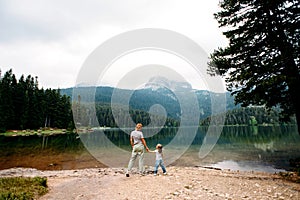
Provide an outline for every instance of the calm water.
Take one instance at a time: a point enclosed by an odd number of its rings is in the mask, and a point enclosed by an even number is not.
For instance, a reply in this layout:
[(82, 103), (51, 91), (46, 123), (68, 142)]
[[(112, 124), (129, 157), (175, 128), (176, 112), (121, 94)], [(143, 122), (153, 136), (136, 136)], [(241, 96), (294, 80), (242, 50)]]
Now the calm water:
[[(165, 160), (166, 164), (181, 166), (208, 166), (227, 169), (238, 170), (248, 170), (273, 172), (283, 170), (290, 170), (290, 160), (300, 158), (300, 137), (297, 131), (296, 127), (289, 126), (263, 127), (250, 127), (224, 127), (221, 135), (214, 146), (214, 135), (206, 136), (207, 128), (203, 127), (199, 128), (196, 132), (194, 127), (183, 128), (179, 130), (176, 128), (166, 128), (159, 131), (152, 129), (143, 129), (146, 140), (149, 147), (154, 150), (156, 143), (164, 144)], [(122, 131), (118, 129), (110, 129), (103, 131), (95, 131), (90, 133), (76, 134), (70, 134), (46, 136), (0, 137), (0, 160), (1, 168), (14, 167), (11, 165), (22, 166), (23, 160), (37, 158), (34, 160), (41, 160), (46, 159), (45, 165), (48, 158), (60, 160), (59, 165), (66, 165), (73, 160), (73, 162), (83, 162), (78, 157), (85, 155), (90, 154), (103, 164), (113, 167), (126, 167), (130, 154), (129, 135), (130, 129)], [(212, 146), (212, 150), (204, 157), (199, 157), (199, 152), (204, 143)], [(147, 153), (145, 156), (146, 165), (153, 165), (155, 155)], [(84, 167), (94, 167), (94, 163), (89, 166), (88, 161)], [(27, 163), (26, 167), (30, 167), (30, 163)], [(10, 166), (4, 166), (9, 162)], [(62, 167), (59, 169), (64, 169), (68, 167)], [(48, 162), (48, 167), (52, 164)], [(72, 167), (76, 168), (77, 164)]]

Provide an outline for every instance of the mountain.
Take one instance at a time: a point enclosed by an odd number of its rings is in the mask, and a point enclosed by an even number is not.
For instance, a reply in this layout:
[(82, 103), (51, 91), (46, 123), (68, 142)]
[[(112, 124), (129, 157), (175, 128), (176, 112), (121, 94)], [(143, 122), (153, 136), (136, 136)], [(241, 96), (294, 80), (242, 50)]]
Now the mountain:
[[(110, 104), (112, 100), (112, 95), (117, 93), (118, 97), (114, 99), (114, 102), (118, 101), (117, 104), (129, 104), (130, 109), (140, 110), (148, 112), (151, 107), (156, 104), (160, 104), (165, 110), (169, 118), (180, 119), (181, 115), (180, 98), (184, 103), (186, 105), (193, 105), (198, 102), (200, 114), (200, 119), (204, 119), (212, 114), (211, 109), (212, 104), (211, 101), (214, 100), (217, 105), (225, 104), (226, 110), (232, 110), (241, 106), (234, 104), (234, 98), (227, 92), (225, 93), (226, 103), (224, 100), (224, 94), (211, 92), (206, 90), (194, 90), (189, 84), (181, 82), (171, 82), (161, 79), (152, 79), (146, 84), (144, 88), (136, 90), (122, 89), (110, 87), (96, 87), (95, 95), (93, 100), (97, 103)], [(60, 93), (72, 97), (73, 88), (68, 88), (66, 89), (61, 89)], [(80, 87), (80, 94), (83, 95), (91, 90), (95, 89), (94, 87)], [(188, 97), (192, 94), (196, 96), (196, 102), (192, 99)], [(217, 109), (214, 114), (218, 113)], [(126, 101), (127, 97), (129, 101)], [(222, 110), (218, 111), (222, 113)]]
[(171, 80), (168, 79), (164, 77), (157, 76), (155, 77), (151, 77), (153, 78), (149, 79), (148, 83), (146, 83), (144, 88), (151, 88), (152, 90), (164, 88), (168, 88), (174, 91), (189, 91), (193, 90), (191, 84), (187, 82), (182, 82)]

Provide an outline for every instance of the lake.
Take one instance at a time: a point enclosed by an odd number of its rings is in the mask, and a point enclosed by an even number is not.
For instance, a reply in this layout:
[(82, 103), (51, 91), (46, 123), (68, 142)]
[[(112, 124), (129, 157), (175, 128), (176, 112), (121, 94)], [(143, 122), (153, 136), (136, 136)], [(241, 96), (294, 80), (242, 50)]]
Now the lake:
[[(184, 166), (193, 166), (212, 167), (235, 170), (277, 172), (291, 169), (290, 161), (300, 157), (300, 137), (295, 126), (232, 126), (228, 127), (224, 127), (220, 137), (212, 135), (207, 135), (208, 127), (203, 127), (197, 128), (193, 127), (177, 128), (150, 129), (144, 128), (143, 132), (150, 149), (154, 150), (157, 143), (164, 145), (164, 160), (167, 165)], [(44, 136), (35, 135), (31, 136), (0, 137), (0, 169), (15, 167), (31, 167), (41, 169), (75, 169), (91, 167), (126, 167), (128, 163), (130, 155), (129, 134), (132, 129), (108, 129), (79, 134), (63, 134)], [(155, 155), (150, 153), (145, 153), (145, 165), (153, 166)], [(203, 148), (204, 144), (208, 145), (208, 148)]]

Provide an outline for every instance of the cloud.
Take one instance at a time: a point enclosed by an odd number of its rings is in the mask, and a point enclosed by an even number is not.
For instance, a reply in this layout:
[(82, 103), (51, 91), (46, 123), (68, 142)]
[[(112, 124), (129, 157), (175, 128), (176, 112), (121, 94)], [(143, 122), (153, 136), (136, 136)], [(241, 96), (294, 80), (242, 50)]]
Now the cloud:
[(143, 0), (125, 2), (120, 0), (100, 1), (87, 0), (85, 1), (78, 1), (66, 0), (60, 1), (56, 0), (52, 1), (25, 0), (27, 1), (17, 0), (12, 0), (8, 1), (1, 1), (0, 4), (0, 23), (2, 28), (1, 31), (0, 42), (9, 42), (13, 40), (32, 40), (36, 39), (47, 40), (54, 40), (63, 39), (69, 36), (70, 34), (94, 27), (111, 26), (127, 27), (139, 22), (149, 15), (150, 10), (160, 10), (159, 8), (162, 3), (156, 4), (152, 3), (157, 1), (149, 1)]
[(0, 1), (0, 69), (5, 72), (12, 67), (17, 76), (23, 74), (38, 76), (42, 86), (55, 88), (59, 87), (61, 88), (74, 86), (77, 74), (82, 64), (89, 54), (100, 44), (110, 38), (120, 33), (134, 29), (143, 28), (161, 28), (176, 31), (189, 37), (205, 49), (208, 53), (219, 46), (225, 45), (226, 41), (222, 35), (215, 20), (213, 18), (213, 13), (217, 8), (218, 1), (201, 1), (195, 0), (189, 1), (169, 0), (165, 1), (155, 0), (137, 0), (133, 1), (117, 0), (97, 0), (78, 1), (64, 0), (60, 1), (56, 0), (29, 0), (25, 1), (19, 0)]

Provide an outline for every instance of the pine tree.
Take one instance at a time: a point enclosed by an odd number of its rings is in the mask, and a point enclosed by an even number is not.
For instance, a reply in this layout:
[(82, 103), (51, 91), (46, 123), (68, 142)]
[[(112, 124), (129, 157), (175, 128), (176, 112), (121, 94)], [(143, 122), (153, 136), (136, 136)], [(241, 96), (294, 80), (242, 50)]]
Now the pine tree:
[(9, 129), (37, 129), (44, 126), (63, 128), (70, 128), (74, 127), (72, 115), (70, 98), (66, 96), (61, 96), (59, 90), (46, 89), (48, 90), (38, 89), (38, 81), (37, 77), (28, 76), (25, 80), (23, 74), (20, 78), (18, 83), (11, 69), (5, 73), (3, 77), (0, 77), (0, 131), (4, 132)]
[(14, 103), (13, 99), (14, 91), (16, 84), (16, 80), (14, 75), (10, 69), (8, 72), (6, 72), (1, 80), (0, 85), (0, 128), (2, 132), (7, 130), (8, 129), (13, 129), (14, 127), (15, 116), (14, 109)]
[(220, 48), (211, 55), (210, 67), (208, 71), (211, 75), (221, 75), (226, 76), (227, 88), (232, 94), (236, 95), (235, 99), (237, 103), (242, 103), (242, 106), (255, 105), (264, 105), (269, 108), (279, 106), (282, 110), (283, 120), (288, 120), (292, 114), (296, 114), (299, 134), (300, 134), (300, 74), (300, 54), (299, 50), (300, 28), (300, 2), (297, 0), (223, 0), (220, 4), (221, 10), (214, 15), (220, 26), (226, 29), (223, 33), (229, 40), (229, 45), (224, 48)]

